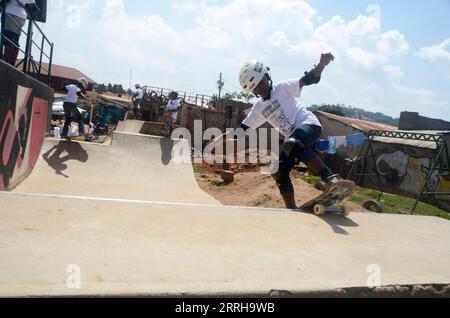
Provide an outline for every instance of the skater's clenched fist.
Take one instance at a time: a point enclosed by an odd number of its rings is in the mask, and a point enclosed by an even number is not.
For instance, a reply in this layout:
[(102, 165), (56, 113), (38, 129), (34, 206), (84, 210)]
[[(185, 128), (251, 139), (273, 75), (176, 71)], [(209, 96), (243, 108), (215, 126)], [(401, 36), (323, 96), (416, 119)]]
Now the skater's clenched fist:
[(320, 64), (324, 66), (326, 66), (331, 63), (331, 61), (335, 60), (334, 59), (334, 56), (330, 53), (325, 53), (321, 55)]

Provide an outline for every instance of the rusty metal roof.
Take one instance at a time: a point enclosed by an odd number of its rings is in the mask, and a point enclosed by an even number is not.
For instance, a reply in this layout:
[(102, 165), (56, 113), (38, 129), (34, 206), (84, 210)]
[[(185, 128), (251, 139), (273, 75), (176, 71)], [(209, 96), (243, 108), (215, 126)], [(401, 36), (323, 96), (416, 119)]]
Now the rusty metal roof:
[(317, 111), (317, 113), (321, 114), (329, 119), (337, 121), (350, 126), (361, 131), (366, 133), (372, 130), (376, 130), (391, 131), (398, 130), (398, 128), (394, 126), (372, 122), (364, 120), (357, 119), (344, 117), (328, 113), (321, 111)]
[[(80, 78), (86, 78), (87, 81), (92, 84), (96, 84), (97, 82), (88, 76), (77, 69), (71, 67), (61, 66), (63, 65), (52, 64), (52, 66), (51, 73), (52, 77), (57, 77), (65, 79), (77, 80)], [(42, 75), (47, 75), (49, 67), (48, 63), (42, 63), (42, 67), (41, 72)], [(31, 68), (30, 72), (33, 73), (33, 71)]]

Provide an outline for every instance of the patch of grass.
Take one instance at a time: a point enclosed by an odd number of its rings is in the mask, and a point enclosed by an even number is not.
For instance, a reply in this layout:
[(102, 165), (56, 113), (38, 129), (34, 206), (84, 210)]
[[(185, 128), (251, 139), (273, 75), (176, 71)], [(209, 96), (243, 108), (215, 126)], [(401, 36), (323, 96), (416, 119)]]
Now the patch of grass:
[[(381, 198), (381, 204), (385, 213), (394, 214), (410, 214), (415, 201), (415, 199), (403, 196), (384, 193)], [(432, 205), (421, 202), (420, 201), (414, 213), (415, 215), (434, 216), (450, 220), (450, 213), (440, 209)], [(354, 195), (349, 200), (351, 202), (361, 206), (368, 200), (376, 200), (379, 196), (379, 191), (370, 189), (357, 187)], [(299, 178), (306, 182), (313, 185), (321, 181), (320, 177), (308, 175), (301, 175)]]
[[(410, 214), (415, 201), (415, 199), (397, 195), (384, 193), (381, 198), (380, 202), (383, 208), (384, 213), (393, 214)], [(420, 201), (414, 213), (416, 215), (433, 216), (440, 217), (445, 219), (450, 220), (450, 214), (447, 212), (436, 207), (432, 205), (421, 202)], [(355, 192), (354, 196), (350, 197), (350, 201), (354, 203), (362, 206), (365, 201), (372, 199), (376, 200), (379, 195), (379, 191), (368, 189), (358, 187)]]
[(319, 182), (321, 182), (321, 178), (319, 176), (307, 175), (300, 175), (300, 179), (308, 183), (313, 185)]

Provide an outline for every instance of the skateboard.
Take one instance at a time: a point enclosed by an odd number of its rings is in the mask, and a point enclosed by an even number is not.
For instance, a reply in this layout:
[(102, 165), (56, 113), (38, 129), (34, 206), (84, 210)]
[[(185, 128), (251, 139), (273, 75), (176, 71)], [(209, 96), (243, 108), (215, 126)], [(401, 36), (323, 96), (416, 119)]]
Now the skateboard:
[[(350, 210), (345, 203), (346, 199), (351, 196), (354, 192), (356, 186), (354, 182), (349, 180), (343, 180), (334, 184), (317, 197), (309, 201), (300, 207), (300, 209), (310, 211), (316, 215), (321, 216), (325, 214), (329, 209), (334, 207), (337, 208), (341, 215), (346, 216), (350, 215)], [(332, 209), (334, 211), (336, 210)]]
[(74, 141), (72, 140), (79, 141), (88, 141), (90, 137), (89, 133), (85, 133), (85, 134), (69, 136), (61, 136), (61, 139), (65, 139), (67, 141)]

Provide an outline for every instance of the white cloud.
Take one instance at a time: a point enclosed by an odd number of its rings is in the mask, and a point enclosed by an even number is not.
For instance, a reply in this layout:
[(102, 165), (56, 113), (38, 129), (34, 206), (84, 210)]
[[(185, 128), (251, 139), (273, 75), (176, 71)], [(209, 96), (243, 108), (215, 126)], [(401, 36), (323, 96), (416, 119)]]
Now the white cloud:
[(409, 49), (409, 45), (405, 39), (405, 36), (395, 29), (394, 31), (389, 31), (384, 33), (380, 35), (379, 41), (377, 42), (378, 52), (386, 56), (400, 56), (408, 53)]
[(369, 83), (371, 84), (368, 84), (365, 88), (366, 91), (371, 92), (376, 92), (380, 90), (380, 89), (379, 85), (378, 85), (374, 83)]
[(277, 48), (281, 47), (285, 47), (289, 45), (289, 41), (288, 36), (285, 32), (281, 31), (277, 31), (271, 35), (267, 40), (267, 44), (270, 46)]
[(400, 56), (408, 53), (409, 47), (404, 35), (397, 30), (392, 30), (382, 33), (379, 19), (375, 16), (366, 16), (360, 15), (353, 20), (345, 21), (341, 16), (335, 16), (328, 21), (319, 26), (305, 39), (303, 39), (298, 43), (293, 42), (288, 50), (290, 54), (304, 55), (310, 57), (314, 54), (317, 56), (317, 52), (331, 51), (338, 57), (345, 58), (347, 62), (351, 67), (368, 71), (375, 72), (381, 71), (395, 78), (401, 77), (403, 73), (399, 68), (388, 65), (390, 57), (395, 56)]
[(403, 77), (404, 76), (404, 72), (402, 70), (400, 66), (396, 65), (385, 65), (383, 68), (383, 70), (386, 74), (392, 78), (397, 79), (399, 79)]
[(324, 88), (328, 93), (331, 96), (337, 99), (341, 98), (343, 97), (343, 93), (335, 86), (330, 83), (329, 81), (324, 80), (320, 82)]
[(388, 61), (388, 58), (385, 56), (365, 50), (359, 47), (349, 47), (346, 52), (349, 59), (352, 63), (368, 68), (374, 67), (376, 65), (382, 64)]
[(439, 44), (429, 47), (425, 47), (421, 48), (417, 54), (419, 56), (422, 58), (429, 60), (431, 62), (436, 62), (440, 60), (450, 61), (450, 38), (449, 38)]
[(288, 53), (292, 55), (302, 55), (311, 58), (317, 59), (319, 52), (334, 52), (335, 58), (339, 58), (334, 49), (334, 48), (323, 41), (305, 40), (296, 45), (291, 45), (288, 50)]
[(407, 94), (413, 97), (422, 98), (430, 98), (435, 97), (436, 93), (430, 90), (424, 89), (415, 88), (407, 87), (399, 85), (394, 85), (394, 88), (399, 92)]
[(450, 77), (450, 38), (448, 38), (439, 44), (433, 45), (430, 47), (424, 47), (419, 50), (416, 55), (428, 61), (437, 65), (441, 69), (447, 72), (448, 77)]

